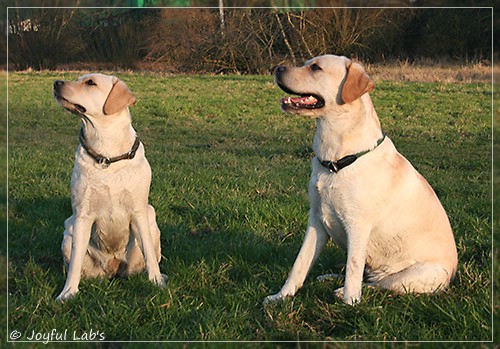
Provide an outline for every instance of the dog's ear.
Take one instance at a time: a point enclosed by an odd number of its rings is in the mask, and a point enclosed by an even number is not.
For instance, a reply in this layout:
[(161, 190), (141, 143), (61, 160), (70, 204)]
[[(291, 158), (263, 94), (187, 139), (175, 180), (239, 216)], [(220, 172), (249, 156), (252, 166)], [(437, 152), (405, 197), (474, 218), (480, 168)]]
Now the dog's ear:
[(364, 93), (370, 92), (374, 89), (375, 85), (372, 79), (370, 78), (361, 65), (355, 62), (349, 62), (347, 68), (347, 76), (344, 82), (342, 89), (341, 98), (344, 103), (349, 103), (361, 97)]
[(103, 107), (103, 111), (105, 115), (110, 115), (118, 112), (136, 103), (136, 99), (130, 90), (123, 81), (117, 78), (114, 78), (113, 86), (105, 102)]

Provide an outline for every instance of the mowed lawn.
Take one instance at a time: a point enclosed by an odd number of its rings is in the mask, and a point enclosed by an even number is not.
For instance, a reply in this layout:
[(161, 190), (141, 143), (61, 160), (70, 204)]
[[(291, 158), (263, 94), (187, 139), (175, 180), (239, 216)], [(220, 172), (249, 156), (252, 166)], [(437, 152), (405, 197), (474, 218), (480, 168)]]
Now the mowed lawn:
[(275, 305), (263, 306), (264, 297), (281, 289), (301, 245), (308, 219), (307, 192), (315, 121), (281, 113), (278, 100), (284, 95), (274, 84), (271, 76), (157, 76), (153, 74), (118, 73), (136, 95), (138, 102), (131, 109), (134, 126), (144, 144), (153, 173), (150, 202), (156, 209), (163, 254), (160, 269), (170, 277), (167, 289), (159, 290), (144, 275), (110, 280), (82, 280), (78, 297), (61, 305), (54, 300), (66, 282), (60, 249), (64, 221), (71, 213), (69, 184), (81, 120), (61, 109), (51, 97), (54, 79), (77, 79), (78, 72), (9, 73), (8, 156), (9, 221), (8, 230), (8, 334), (18, 330), (23, 341), (34, 333), (67, 332), (67, 340), (98, 332), (108, 341), (199, 341), (203, 340), (265, 341), (326, 340), (343, 341), (487, 341), (492, 339), (492, 280), (491, 85), (487, 83), (466, 84), (379, 82), (371, 94), (385, 133), (432, 185), (448, 213), (456, 239), (459, 256), (458, 274), (448, 291), (431, 295), (396, 295), (386, 291), (364, 288), (362, 302), (352, 308), (335, 298), (333, 291), (342, 285), (339, 281), (316, 282), (316, 276), (341, 271), (346, 255), (329, 243), (296, 297)]

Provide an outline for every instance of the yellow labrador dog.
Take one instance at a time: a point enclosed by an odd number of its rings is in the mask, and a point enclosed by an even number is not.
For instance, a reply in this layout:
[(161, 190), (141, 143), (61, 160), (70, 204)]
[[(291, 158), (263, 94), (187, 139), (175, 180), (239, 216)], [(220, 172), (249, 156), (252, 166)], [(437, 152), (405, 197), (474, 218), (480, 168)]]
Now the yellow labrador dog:
[(302, 246), (286, 282), (279, 292), (266, 298), (266, 303), (293, 296), (302, 285), (309, 271), (325, 245), (329, 237), (347, 252), (347, 257), (344, 287), (335, 291), (348, 305), (360, 301), (364, 270), (369, 284), (401, 293), (406, 292), (425, 293), (443, 289), (449, 285), (457, 266), (457, 253), (454, 239), (448, 218), (438, 198), (429, 184), (396, 149), (392, 141), (382, 133), (381, 126), (369, 94), (374, 89), (374, 84), (361, 65), (341, 56), (326, 55), (311, 59), (302, 67), (277, 67), (275, 79), (280, 88), (289, 93), (300, 97), (282, 98), (282, 111), (316, 118), (317, 125), (313, 146), (316, 157), (312, 161), (312, 172), (309, 185), (310, 210), (308, 227)]
[(81, 276), (86, 277), (112, 277), (116, 275), (129, 275), (140, 272), (146, 269), (150, 280), (162, 288), (166, 286), (167, 276), (160, 274), (159, 263), (161, 257), (160, 244), (160, 232), (157, 226), (153, 207), (148, 204), (148, 200), (151, 178), (151, 170), (144, 153), (144, 148), (131, 124), (131, 117), (128, 107), (135, 104), (136, 100), (124, 82), (115, 77), (99, 74), (83, 75), (76, 82), (54, 81), (54, 97), (62, 107), (81, 117), (82, 123), (71, 182), (71, 199), (73, 215), (65, 221), (65, 229), (62, 247), (63, 258), (68, 272), (65, 286), (57, 298), (60, 302), (77, 294)]

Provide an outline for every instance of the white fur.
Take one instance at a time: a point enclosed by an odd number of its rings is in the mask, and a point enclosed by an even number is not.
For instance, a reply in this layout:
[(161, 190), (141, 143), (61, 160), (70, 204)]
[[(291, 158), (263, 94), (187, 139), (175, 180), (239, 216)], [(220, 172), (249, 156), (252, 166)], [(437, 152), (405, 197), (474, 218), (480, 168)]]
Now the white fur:
[[(153, 207), (147, 204), (151, 180), (151, 170), (144, 153), (144, 148), (141, 143), (134, 158), (113, 163), (105, 169), (92, 158), (81, 145), (78, 145), (71, 182), (71, 199), (73, 214), (65, 222), (65, 229), (62, 247), (63, 257), (68, 271), (65, 286), (57, 298), (60, 302), (72, 297), (77, 293), (81, 276), (88, 277), (124, 275), (130, 275), (146, 269), (150, 280), (161, 287), (166, 287), (166, 276), (161, 274), (158, 264), (161, 258), (160, 241), (160, 232), (157, 226)], [(116, 78), (100, 74), (84, 75), (75, 82), (55, 82), (55, 99), (65, 108), (74, 112), (78, 111), (75, 105), (83, 106), (86, 110), (82, 115), (84, 134), (90, 146), (98, 153), (104, 156), (111, 157), (122, 155), (130, 150), (137, 136), (131, 124), (131, 118), (128, 106), (136, 102), (124, 84)], [(103, 110), (111, 91), (120, 82), (124, 90), (124, 107), (111, 115), (106, 115)], [(92, 80), (97, 85), (87, 85), (88, 80)]]
[[(295, 294), (302, 285), (309, 271), (329, 238), (348, 253), (344, 288), (335, 291), (348, 305), (360, 301), (365, 266), (368, 273), (368, 282), (372, 285), (398, 292), (432, 292), (445, 288), (449, 283), (455, 272), (457, 264), (457, 253), (454, 239), (446, 213), (429, 184), (396, 149), (393, 143), (388, 137), (377, 147), (377, 140), (383, 136), (379, 121), (368, 92), (374, 85), (361, 92), (361, 96), (350, 103), (342, 103), (341, 93), (348, 74), (357, 73), (364, 82), (372, 82), (362, 68), (344, 57), (328, 55), (315, 58), (307, 62), (304, 67), (283, 69), (277, 73), (277, 82), (298, 94), (314, 94), (322, 96), (325, 101), (325, 107), (318, 109), (303, 109), (283, 108), (287, 112), (309, 116), (316, 119), (317, 127), (313, 145), (316, 156), (312, 161), (312, 172), (309, 185), (310, 212), (308, 226), (303, 244), (285, 284), (277, 294), (267, 297), (265, 302), (276, 301)], [(317, 159), (336, 161), (344, 156), (374, 149), (357, 159), (354, 163), (336, 173), (331, 173)], [(322, 70), (310, 69), (316, 63)]]

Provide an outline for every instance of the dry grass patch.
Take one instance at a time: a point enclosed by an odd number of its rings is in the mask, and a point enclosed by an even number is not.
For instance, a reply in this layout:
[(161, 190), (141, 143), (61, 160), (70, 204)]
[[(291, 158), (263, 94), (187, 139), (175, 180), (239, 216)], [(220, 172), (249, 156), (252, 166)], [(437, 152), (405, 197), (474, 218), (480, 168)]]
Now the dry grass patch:
[[(473, 63), (464, 65), (426, 61), (412, 63), (406, 60), (394, 63), (380, 64), (368, 64), (367, 69), (371, 76), (375, 81), (380, 80), (409, 82), (462, 82), (466, 83), (485, 82), (491, 81), (492, 67), (488, 62)], [(495, 77), (500, 71), (500, 67), (495, 67)]]
[[(380, 80), (406, 82), (442, 82), (447, 83), (451, 82), (474, 83), (491, 81), (492, 67), (489, 62), (481, 62), (465, 64), (461, 64), (442, 62), (438, 62), (430, 60), (420, 60), (412, 63), (407, 60), (394, 62), (369, 64), (361, 62), (366, 66), (370, 75), (375, 81)], [(128, 73), (134, 72), (144, 74), (152, 74), (163, 76), (188, 75), (197, 74), (193, 73), (178, 72), (171, 65), (159, 63), (139, 62), (134, 70), (126, 69), (121, 71)], [(59, 65), (58, 70), (66, 72), (84, 72), (100, 70), (107, 71), (112, 71), (115, 67), (111, 64), (94, 63), (83, 63)], [(500, 76), (500, 65), (494, 68), (494, 76)], [(24, 72), (33, 73), (33, 69), (29, 69)]]

